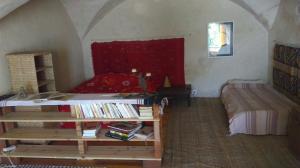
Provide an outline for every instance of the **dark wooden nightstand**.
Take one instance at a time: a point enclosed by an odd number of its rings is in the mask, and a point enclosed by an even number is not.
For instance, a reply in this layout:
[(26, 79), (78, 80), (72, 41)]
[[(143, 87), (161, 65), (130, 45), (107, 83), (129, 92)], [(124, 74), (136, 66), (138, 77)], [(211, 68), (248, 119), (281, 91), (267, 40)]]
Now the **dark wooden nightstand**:
[(159, 96), (162, 97), (167, 97), (169, 99), (176, 99), (187, 100), (187, 105), (190, 106), (191, 104), (191, 84), (186, 84), (188, 85), (181, 86), (163, 87), (158, 90)]

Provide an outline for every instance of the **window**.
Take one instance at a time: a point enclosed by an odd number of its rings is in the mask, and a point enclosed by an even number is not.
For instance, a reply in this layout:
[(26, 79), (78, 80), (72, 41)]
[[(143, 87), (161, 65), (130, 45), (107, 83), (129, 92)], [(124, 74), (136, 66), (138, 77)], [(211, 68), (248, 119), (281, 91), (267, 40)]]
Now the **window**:
[(229, 56), (233, 56), (233, 22), (216, 22), (212, 23), (209, 23), (208, 26), (208, 51), (209, 57)]

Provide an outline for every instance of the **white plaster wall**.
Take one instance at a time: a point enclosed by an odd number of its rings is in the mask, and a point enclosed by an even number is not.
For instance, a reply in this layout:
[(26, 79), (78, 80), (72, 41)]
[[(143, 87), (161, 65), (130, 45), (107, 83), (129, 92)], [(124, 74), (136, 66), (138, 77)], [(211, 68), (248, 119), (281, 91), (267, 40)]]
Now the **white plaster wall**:
[(64, 6), (74, 25), (77, 31), (80, 38), (83, 36), (92, 20), (95, 16), (97, 13), (109, 0), (60, 0)]
[(59, 90), (66, 90), (82, 81), (84, 79), (82, 54), (82, 49), (80, 41), (73, 25), (59, 0), (31, 0), (30, 2), (10, 14), (0, 21), (0, 95), (10, 91), (10, 76), (6, 59), (5, 54), (13, 52), (32, 51), (42, 51), (47, 50), (53, 52), (54, 66), (57, 86)]
[(276, 43), (283, 44), (296, 47), (300, 47), (300, 15), (296, 15), (296, 9), (297, 5), (300, 5), (300, 2), (297, 0), (288, 0), (286, 1), (281, 1), (280, 7), (274, 24), (272, 28), (269, 33), (269, 48), (270, 52), (269, 59), (269, 80), (272, 81), (272, 68), (273, 52), (274, 44)]
[[(124, 40), (161, 38), (176, 37), (185, 37), (185, 74), (186, 82), (192, 84), (193, 88), (198, 89), (198, 97), (218, 96), (221, 85), (227, 80), (233, 78), (259, 78), (267, 81), (268, 73), (268, 33), (264, 28), (252, 15), (242, 8), (230, 1), (218, 0), (189, 0), (189, 4), (185, 1), (179, 0), (127, 0), (115, 8), (102, 19), (90, 32), (83, 41), (85, 71), (86, 79), (93, 76), (90, 45), (93, 40), (101, 41)], [(225, 58), (208, 58), (207, 51), (207, 23), (216, 21), (234, 21), (234, 56)]]

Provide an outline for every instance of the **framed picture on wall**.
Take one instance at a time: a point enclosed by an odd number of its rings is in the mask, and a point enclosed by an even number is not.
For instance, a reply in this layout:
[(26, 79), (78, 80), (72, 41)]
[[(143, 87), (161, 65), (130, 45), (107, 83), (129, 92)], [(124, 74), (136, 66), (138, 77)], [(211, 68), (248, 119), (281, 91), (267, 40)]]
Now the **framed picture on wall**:
[(208, 24), (208, 53), (209, 57), (216, 57), (233, 56), (233, 22), (213, 22)]

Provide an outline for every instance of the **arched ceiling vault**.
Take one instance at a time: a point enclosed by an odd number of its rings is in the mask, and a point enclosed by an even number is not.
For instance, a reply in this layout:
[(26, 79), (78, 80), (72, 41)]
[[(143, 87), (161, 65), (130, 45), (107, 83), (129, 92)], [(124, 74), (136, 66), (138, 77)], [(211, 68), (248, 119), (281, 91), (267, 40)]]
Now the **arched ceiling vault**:
[[(60, 0), (64, 5), (74, 24), (76, 28), (81, 39), (83, 39), (88, 33), (101, 19), (118, 5), (126, 0), (88, 0), (90, 1), (82, 0)], [(279, 8), (280, 0), (229, 0), (243, 8), (254, 16), (265, 28), (267, 30), (271, 29), (275, 20)], [(89, 12), (90, 14), (89, 16), (79, 17), (75, 17), (83, 14), (83, 12)], [(86, 23), (83, 25), (79, 23)]]
[(0, 19), (1, 19), (13, 11), (17, 8), (28, 2), (30, 0), (1, 0), (0, 3)]
[(271, 29), (274, 23), (275, 19), (276, 18), (280, 3), (280, 0), (236, 0), (230, 0), (238, 5), (243, 8), (254, 16), (267, 30)]
[[(60, 0), (73, 23), (75, 27), (80, 38), (83, 39), (95, 25), (111, 11), (117, 6), (126, 0), (64, 0)], [(228, 0), (243, 8), (254, 16), (267, 30), (271, 29), (276, 18), (280, 3), (280, 0)], [(0, 0), (0, 19), (1, 19), (20, 6), (28, 2), (30, 0)]]

